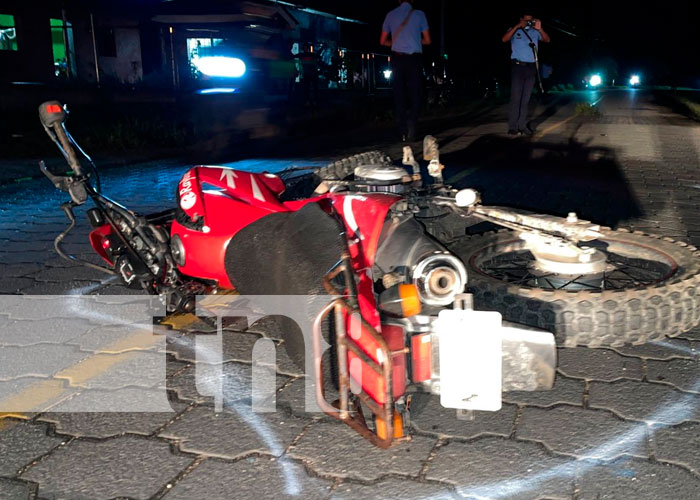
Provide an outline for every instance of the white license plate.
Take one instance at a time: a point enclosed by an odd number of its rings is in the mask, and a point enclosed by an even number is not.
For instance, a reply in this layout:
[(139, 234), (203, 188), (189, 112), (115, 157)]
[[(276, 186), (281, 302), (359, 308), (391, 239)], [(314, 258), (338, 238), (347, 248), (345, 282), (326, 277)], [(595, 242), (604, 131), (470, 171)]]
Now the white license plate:
[(439, 338), (440, 396), (441, 405), (448, 408), (471, 410), (498, 411), (502, 404), (502, 317), (500, 313), (491, 311), (479, 311), (454, 309), (441, 311), (434, 325)]

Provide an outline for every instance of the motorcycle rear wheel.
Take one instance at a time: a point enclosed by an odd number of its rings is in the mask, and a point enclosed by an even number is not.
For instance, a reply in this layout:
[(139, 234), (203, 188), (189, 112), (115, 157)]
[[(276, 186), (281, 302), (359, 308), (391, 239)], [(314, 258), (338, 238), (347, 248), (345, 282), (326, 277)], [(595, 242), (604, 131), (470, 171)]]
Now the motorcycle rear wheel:
[(603, 242), (610, 245), (605, 252), (614, 269), (601, 277), (545, 275), (532, 267), (533, 256), (514, 232), (504, 231), (463, 238), (451, 244), (450, 249), (468, 266), (468, 290), (473, 293), (476, 309), (500, 311), (506, 320), (545, 329), (554, 333), (558, 344), (566, 346), (619, 346), (627, 344), (639, 344), (679, 335), (700, 324), (700, 250), (685, 243), (639, 232), (603, 229)]

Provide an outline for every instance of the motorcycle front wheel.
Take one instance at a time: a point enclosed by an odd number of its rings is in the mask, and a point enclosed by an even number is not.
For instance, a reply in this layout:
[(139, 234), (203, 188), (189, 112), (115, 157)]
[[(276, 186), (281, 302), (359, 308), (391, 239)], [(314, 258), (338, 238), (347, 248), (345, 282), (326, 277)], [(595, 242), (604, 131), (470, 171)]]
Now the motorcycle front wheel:
[(450, 245), (450, 250), (462, 259), (468, 270), (468, 288), (474, 295), (475, 309), (499, 311), (505, 320), (541, 328), (554, 333), (558, 344), (566, 346), (619, 346), (627, 344), (640, 344), (678, 335), (700, 324), (700, 250), (685, 243), (639, 232), (603, 229), (602, 247), (607, 261), (606, 271), (591, 275), (555, 274), (540, 270), (535, 264), (535, 258), (516, 234), (508, 230), (463, 238)]

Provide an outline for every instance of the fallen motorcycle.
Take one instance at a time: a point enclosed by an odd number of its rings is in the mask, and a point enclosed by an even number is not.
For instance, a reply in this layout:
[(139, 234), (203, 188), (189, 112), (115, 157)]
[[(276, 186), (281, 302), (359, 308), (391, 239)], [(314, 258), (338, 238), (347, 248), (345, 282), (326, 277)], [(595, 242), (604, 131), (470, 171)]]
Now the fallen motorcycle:
[[(470, 189), (456, 190), (443, 183), (439, 149), (434, 137), (425, 138), (423, 154), (432, 183), (423, 183), (420, 166), (407, 146), (400, 167), (380, 152), (362, 153), (317, 169), (291, 169), (278, 173), (253, 173), (215, 166), (197, 166), (187, 171), (178, 183), (176, 207), (157, 214), (140, 215), (101, 194), (98, 170), (65, 129), (67, 109), (55, 100), (39, 106), (41, 122), (68, 162), (72, 175), (54, 175), (41, 163), (41, 169), (57, 188), (70, 194), (70, 200), (61, 206), (72, 224), (55, 240), (56, 251), (66, 259), (79, 260), (60, 249), (63, 238), (76, 225), (72, 209), (91, 199), (96, 206), (87, 211), (91, 226), (90, 243), (107, 265), (83, 264), (120, 276), (126, 285), (162, 296), (169, 312), (193, 312), (196, 297), (233, 289), (243, 295), (328, 295), (328, 303), (313, 320), (313, 377), (322, 389), (323, 359), (317, 343), (327, 333), (335, 351), (333, 371), (339, 397), (335, 406), (327, 404), (323, 389), (316, 391), (318, 403), (324, 411), (344, 421), (378, 446), (386, 447), (402, 436), (416, 393), (439, 393), (442, 406), (457, 409), (458, 416), (473, 410), (499, 410), (502, 390), (545, 390), (553, 385), (556, 362), (556, 344), (590, 346), (637, 344), (683, 333), (700, 323), (700, 252), (689, 244), (635, 232), (612, 230), (578, 218), (574, 212), (563, 218), (483, 205), (479, 193)], [(468, 230), (484, 222), (507, 229), (468, 237)], [(306, 352), (306, 346), (292, 343), (289, 352)], [(362, 406), (374, 416), (374, 424), (365, 421)], [(89, 169), (80, 164), (76, 149), (88, 160)]]

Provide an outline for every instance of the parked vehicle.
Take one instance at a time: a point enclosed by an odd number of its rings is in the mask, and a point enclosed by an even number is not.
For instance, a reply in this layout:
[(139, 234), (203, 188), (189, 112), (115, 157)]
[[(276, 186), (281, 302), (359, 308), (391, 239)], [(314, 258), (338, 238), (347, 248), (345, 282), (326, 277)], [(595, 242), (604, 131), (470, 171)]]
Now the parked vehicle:
[[(55, 186), (71, 196), (61, 207), (72, 223), (56, 240), (56, 251), (66, 258), (77, 260), (61, 250), (61, 241), (74, 226), (73, 208), (92, 199), (90, 242), (107, 267), (89, 265), (120, 276), (126, 285), (162, 296), (169, 312), (193, 312), (196, 296), (234, 290), (244, 295), (328, 295), (328, 303), (314, 318), (312, 347), (289, 341), (290, 353), (312, 351), (318, 403), (325, 412), (341, 419), (376, 444), (385, 448), (402, 435), (417, 393), (440, 394), (441, 405), (462, 412), (499, 409), (503, 390), (542, 390), (553, 386), (556, 362), (555, 343), (588, 346), (636, 344), (682, 333), (700, 323), (700, 252), (688, 244), (636, 232), (613, 230), (577, 218), (574, 212), (564, 218), (482, 205), (479, 193), (470, 189), (456, 190), (443, 183), (438, 143), (431, 136), (425, 138), (423, 156), (432, 182), (424, 183), (411, 148), (405, 146), (401, 167), (379, 152), (362, 153), (321, 168), (288, 170), (278, 174), (245, 172), (219, 166), (197, 166), (188, 170), (178, 183), (176, 207), (158, 214), (140, 215), (101, 194), (97, 169), (65, 130), (66, 108), (54, 100), (40, 105), (40, 120), (67, 160), (73, 175), (59, 176), (40, 166)], [(323, 360), (319, 345), (325, 330), (330, 330), (338, 403), (328, 404), (323, 387)], [(466, 230), (486, 221), (506, 230), (468, 237)], [(89, 160), (90, 168), (81, 166), (75, 148)], [(365, 422), (362, 406), (374, 415), (374, 423)]]

